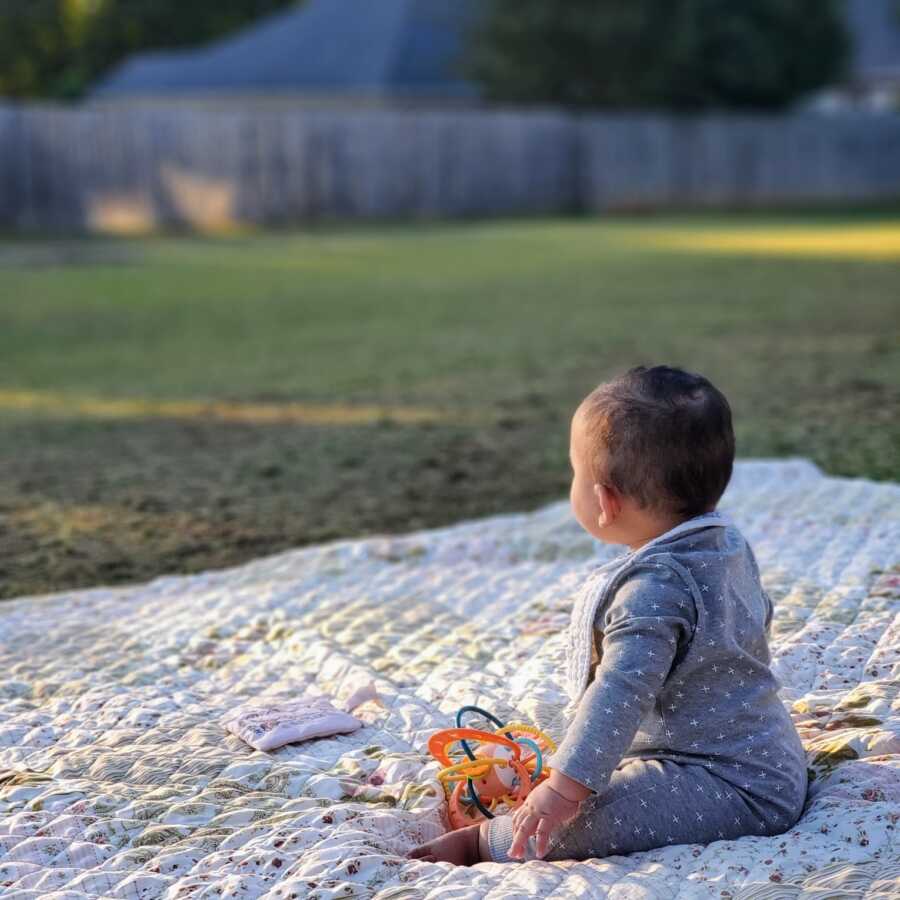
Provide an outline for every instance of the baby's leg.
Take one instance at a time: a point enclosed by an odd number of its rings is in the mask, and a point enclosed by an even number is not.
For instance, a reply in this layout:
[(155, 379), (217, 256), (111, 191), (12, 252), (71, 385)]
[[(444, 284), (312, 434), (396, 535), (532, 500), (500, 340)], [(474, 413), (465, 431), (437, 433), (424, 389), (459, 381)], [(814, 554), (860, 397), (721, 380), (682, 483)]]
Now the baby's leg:
[[(754, 833), (764, 833), (767, 829), (733, 787), (698, 765), (682, 765), (668, 760), (630, 759), (615, 770), (606, 791), (602, 795), (584, 800), (577, 816), (551, 836), (544, 860), (585, 859), (633, 853), (671, 844), (694, 843), (704, 844)], [(512, 861), (507, 852), (512, 843), (512, 824), (508, 815), (491, 819), (487, 826), (490, 858), (498, 863)], [(531, 840), (525, 854), (525, 861), (536, 858)]]
[(454, 864), (467, 866), (476, 864), (481, 861), (490, 860), (487, 844), (486, 831), (482, 826), (487, 823), (475, 824), (450, 831), (430, 841), (417, 846), (408, 853), (406, 857), (431, 862), (447, 861)]
[[(448, 861), (458, 865), (473, 865), (483, 861), (492, 861), (489, 845), (489, 821), (482, 821), (481, 823), (450, 831), (429, 842), (419, 845), (408, 852), (407, 857), (430, 862)], [(527, 850), (531, 849), (534, 859), (534, 837), (529, 839)]]

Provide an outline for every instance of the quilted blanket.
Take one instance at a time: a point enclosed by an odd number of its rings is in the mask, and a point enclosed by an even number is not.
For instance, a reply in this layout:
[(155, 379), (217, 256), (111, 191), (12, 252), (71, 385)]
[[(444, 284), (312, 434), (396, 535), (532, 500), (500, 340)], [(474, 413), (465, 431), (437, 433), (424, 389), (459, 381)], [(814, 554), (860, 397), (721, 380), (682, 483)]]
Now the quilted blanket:
[[(566, 728), (562, 636), (572, 599), (588, 567), (623, 551), (597, 542), (578, 527), (566, 501), (437, 529), (310, 546), (230, 569), (124, 587), (63, 593), (0, 603), (0, 893), (4, 900), (106, 898), (505, 898), (531, 897), (690, 898), (886, 898), (900, 895), (900, 485), (826, 476), (805, 459), (740, 461), (721, 504), (754, 546), (773, 603), (772, 664), (808, 752), (811, 785), (801, 822), (784, 835), (683, 845), (583, 862), (484, 863), (468, 868), (406, 860), (405, 851), (447, 829), (444, 799), (426, 743), (433, 730), (451, 726), (458, 706), (474, 703), (502, 718), (529, 720), (559, 739)], [(287, 700), (304, 691), (342, 700), (372, 679), (384, 703), (358, 706), (359, 731), (286, 746), (271, 753), (255, 751), (220, 726), (222, 714), (251, 699)]]

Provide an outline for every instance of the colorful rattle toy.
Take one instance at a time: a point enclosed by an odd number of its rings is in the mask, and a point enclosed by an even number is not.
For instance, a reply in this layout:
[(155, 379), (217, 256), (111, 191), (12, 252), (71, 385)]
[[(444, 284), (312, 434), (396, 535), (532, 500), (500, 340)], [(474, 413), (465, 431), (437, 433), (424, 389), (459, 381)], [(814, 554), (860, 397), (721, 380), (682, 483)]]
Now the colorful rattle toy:
[[(544, 764), (544, 753), (556, 751), (556, 745), (548, 736), (535, 727), (521, 723), (504, 724), (491, 714), (476, 706), (461, 707), (456, 716), (457, 727), (438, 731), (429, 738), (428, 748), (432, 755), (445, 766), (437, 775), (447, 796), (451, 829), (461, 828), (494, 816), (499, 805), (504, 803), (508, 811), (518, 807), (536, 785), (549, 776), (549, 767)], [(495, 732), (462, 727), (462, 717), (465, 712), (474, 712), (498, 726)], [(455, 762), (449, 756), (447, 748), (458, 741), (467, 758)], [(466, 739), (483, 744), (473, 752)], [(529, 755), (522, 757), (523, 746), (534, 751)], [(458, 782), (451, 792), (449, 782)]]

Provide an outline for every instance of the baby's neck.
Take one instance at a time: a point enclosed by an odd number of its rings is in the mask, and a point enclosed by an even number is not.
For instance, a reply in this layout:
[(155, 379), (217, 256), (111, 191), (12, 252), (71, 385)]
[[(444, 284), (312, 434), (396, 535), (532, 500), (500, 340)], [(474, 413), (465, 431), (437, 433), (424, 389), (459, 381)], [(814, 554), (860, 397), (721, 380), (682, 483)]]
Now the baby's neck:
[(665, 517), (645, 515), (637, 517), (625, 541), (631, 551), (636, 551), (650, 541), (663, 534), (685, 521), (688, 517), (678, 516)]

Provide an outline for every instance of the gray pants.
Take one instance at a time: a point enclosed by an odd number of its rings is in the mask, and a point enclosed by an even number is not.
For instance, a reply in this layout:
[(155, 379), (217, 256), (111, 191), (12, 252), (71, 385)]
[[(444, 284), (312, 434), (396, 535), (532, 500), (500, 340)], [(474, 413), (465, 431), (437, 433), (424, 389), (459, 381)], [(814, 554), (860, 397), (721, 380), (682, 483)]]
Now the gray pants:
[[(688, 765), (664, 759), (629, 759), (620, 763), (613, 773), (606, 791), (583, 801), (577, 815), (551, 836), (544, 861), (579, 860), (634, 853), (672, 844), (706, 843), (749, 835), (771, 835), (783, 833), (795, 823), (802, 810), (787, 810), (757, 803), (753, 798), (698, 765)], [(518, 862), (507, 855), (513, 839), (511, 817), (503, 814), (490, 820), (488, 839), (494, 862)], [(536, 859), (533, 835), (526, 846), (525, 860)]]

